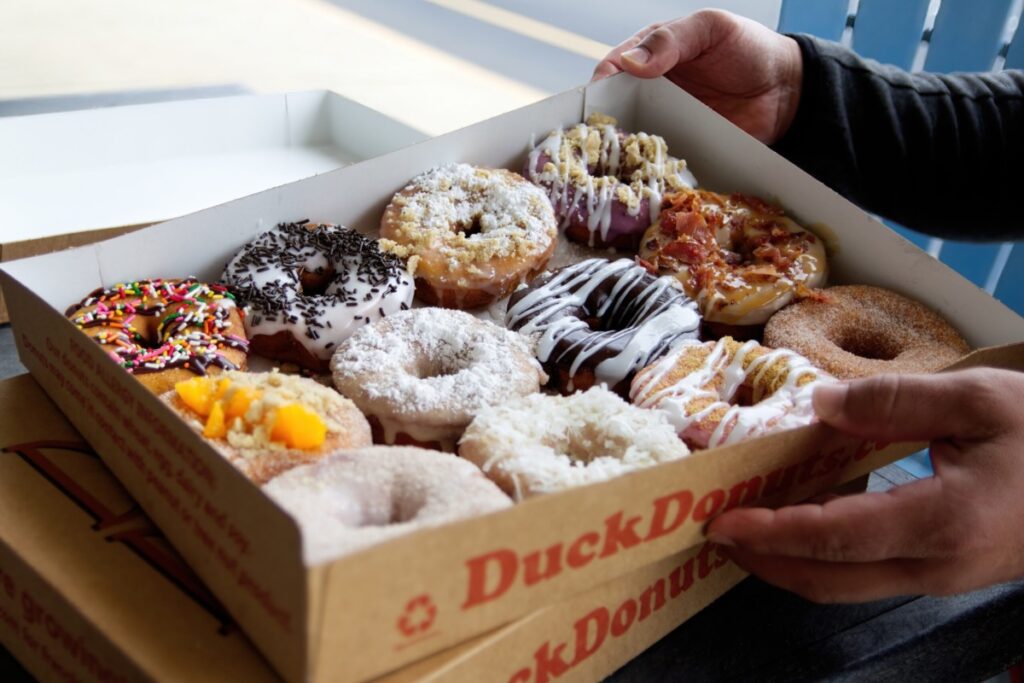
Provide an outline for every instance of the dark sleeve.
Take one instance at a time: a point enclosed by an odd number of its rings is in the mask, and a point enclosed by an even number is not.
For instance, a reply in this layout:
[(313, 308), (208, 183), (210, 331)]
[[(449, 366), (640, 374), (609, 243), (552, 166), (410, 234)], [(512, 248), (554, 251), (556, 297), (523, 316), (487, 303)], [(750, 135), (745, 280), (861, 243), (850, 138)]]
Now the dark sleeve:
[(1024, 237), (1024, 215), (1015, 202), (1024, 195), (1024, 71), (959, 75), (912, 74), (867, 60), (836, 44), (796, 34), (804, 60), (802, 97), (793, 124), (774, 149), (865, 209), (926, 233), (963, 239), (1008, 239)]

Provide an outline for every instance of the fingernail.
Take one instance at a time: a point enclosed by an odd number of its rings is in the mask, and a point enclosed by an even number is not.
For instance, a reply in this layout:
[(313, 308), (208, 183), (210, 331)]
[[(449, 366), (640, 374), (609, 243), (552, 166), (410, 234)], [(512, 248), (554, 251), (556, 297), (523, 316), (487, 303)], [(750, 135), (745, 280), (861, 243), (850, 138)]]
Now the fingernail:
[(735, 547), (735, 542), (729, 537), (716, 533), (711, 533), (707, 534), (707, 540), (712, 543), (723, 546), (730, 547)]
[(644, 65), (649, 61), (651, 54), (649, 50), (642, 46), (637, 46), (621, 54), (622, 59), (632, 62), (638, 65)]
[(836, 418), (841, 414), (845, 400), (845, 397), (848, 389), (846, 384), (824, 384), (817, 387), (813, 394), (812, 400), (813, 406), (818, 417), (826, 421)]

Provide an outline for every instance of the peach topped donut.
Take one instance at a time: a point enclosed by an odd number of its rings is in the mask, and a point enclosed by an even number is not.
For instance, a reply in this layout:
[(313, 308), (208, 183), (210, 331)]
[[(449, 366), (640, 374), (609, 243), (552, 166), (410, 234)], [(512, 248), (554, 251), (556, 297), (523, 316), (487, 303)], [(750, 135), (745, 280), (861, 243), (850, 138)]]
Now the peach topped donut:
[(254, 353), (271, 359), (292, 363), (313, 371), (326, 372), (333, 349), (357, 329), (384, 316), (409, 307), (413, 296), (413, 282), (400, 259), (381, 251), (376, 241), (346, 227), (301, 221), (283, 224), (261, 234), (242, 248), (226, 266), (221, 280), (234, 288), (247, 311), (246, 326)]
[(601, 383), (625, 396), (633, 374), (682, 340), (697, 337), (700, 321), (694, 302), (688, 299), (674, 278), (655, 278), (631, 260), (589, 259), (551, 272), (537, 279), (532, 286), (515, 292), (508, 302), (505, 321), (508, 327), (534, 339), (536, 343), (536, 354), (557, 389), (566, 394)]
[(451, 455), (417, 448), (377, 446), (336, 453), (317, 463), (298, 467), (271, 480), (262, 489), (298, 522), (303, 538), (303, 554), (307, 563), (316, 564), (422, 529), (508, 508), (512, 502), (472, 464)]
[(706, 448), (735, 443), (753, 437), (809, 424), (816, 420), (811, 400), (814, 387), (823, 382), (835, 382), (832, 377), (811, 365), (806, 358), (786, 349), (769, 349), (753, 341), (742, 343), (725, 336), (716, 342), (687, 341), (679, 345), (669, 354), (638, 373), (632, 383), (631, 398), (636, 406), (655, 409), (666, 415), (683, 440), (693, 448)]
[(640, 258), (656, 273), (676, 275), (688, 293), (697, 300), (706, 321), (733, 326), (762, 325), (775, 312), (812, 288), (821, 286), (826, 276), (826, 255), (822, 241), (784, 215), (781, 209), (753, 197), (735, 194), (724, 195), (702, 190), (684, 190), (666, 196), (660, 218), (645, 232), (640, 248)]
[(331, 362), (335, 385), (340, 392), (354, 401), (370, 420), (377, 443), (419, 445), (453, 450), (458, 439), (475, 414), (484, 407), (537, 391), (547, 378), (533, 357), (526, 339), (515, 333), (461, 311), (438, 308), (419, 308), (393, 315), (361, 329), (338, 348)]
[(935, 312), (920, 303), (886, 289), (863, 285), (827, 287), (820, 297), (799, 302), (780, 311), (769, 320), (764, 333), (765, 343), (794, 349), (839, 378), (850, 379), (882, 373), (913, 373), (934, 372), (951, 364), (969, 352), (970, 346), (951, 325)]
[(230, 462), (258, 485), (295, 465), (312, 462), (340, 449), (362, 447), (372, 443), (369, 424), (352, 402), (312, 379), (277, 372), (263, 373), (226, 372), (216, 378), (198, 377), (179, 383), (162, 397), (193, 429), (201, 434)]
[(544, 193), (517, 174), (503, 169), (485, 169), (463, 164), (448, 164), (430, 170), (416, 177), (391, 200), (382, 217), (380, 231), (383, 249), (408, 259), (409, 270), (415, 274), (417, 296), (426, 303), (451, 308), (467, 309), (480, 307), (504, 296), (544, 268), (554, 249), (557, 236), (557, 226), (551, 206)]
[(477, 465), (508, 494), (519, 500), (540, 494), (605, 480), (639, 469), (680, 458), (690, 453), (663, 415), (631, 406), (615, 394), (599, 387), (565, 397), (536, 394), (522, 397), (482, 410), (468, 427), (460, 442), (459, 455)]
[(66, 311), (66, 317), (82, 331), (101, 345), (116, 362), (156, 394), (163, 393), (177, 382), (193, 376), (245, 368), (249, 344), (246, 338), (241, 314), (230, 291), (222, 286), (202, 283), (193, 278), (179, 280), (152, 279), (118, 284), (106, 289), (98, 289)]
[(617, 128), (615, 119), (594, 113), (583, 124), (554, 131), (530, 152), (524, 173), (528, 179), (546, 189), (567, 235), (575, 241), (595, 247), (635, 248), (641, 234), (659, 215), (663, 193), (677, 189), (694, 187), (697, 182), (684, 161), (669, 156), (666, 142), (660, 137), (643, 133), (627, 133)]

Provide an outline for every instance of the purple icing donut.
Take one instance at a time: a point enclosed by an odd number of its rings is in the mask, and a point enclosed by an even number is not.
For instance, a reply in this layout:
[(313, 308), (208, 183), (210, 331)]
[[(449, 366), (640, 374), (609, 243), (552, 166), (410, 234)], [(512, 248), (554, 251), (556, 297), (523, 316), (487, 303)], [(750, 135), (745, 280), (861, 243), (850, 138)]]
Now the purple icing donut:
[(562, 227), (570, 238), (593, 247), (635, 248), (644, 231), (656, 221), (661, 207), (661, 197), (667, 191), (696, 186), (696, 180), (686, 166), (686, 161), (668, 156), (666, 143), (661, 137), (640, 133), (627, 133), (617, 128), (613, 119), (593, 114), (586, 124), (554, 131), (530, 152), (524, 172), (528, 179), (546, 189)]

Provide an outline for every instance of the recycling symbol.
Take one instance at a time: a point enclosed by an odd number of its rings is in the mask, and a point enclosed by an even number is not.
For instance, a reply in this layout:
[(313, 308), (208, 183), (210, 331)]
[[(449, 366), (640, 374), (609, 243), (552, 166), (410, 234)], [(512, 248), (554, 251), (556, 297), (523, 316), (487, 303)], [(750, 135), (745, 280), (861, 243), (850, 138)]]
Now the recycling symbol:
[(409, 600), (405, 606), (404, 610), (397, 623), (398, 630), (406, 637), (410, 637), (428, 631), (435, 621), (437, 609), (432, 600), (428, 594), (422, 594)]

